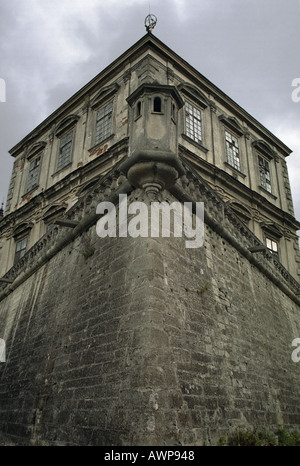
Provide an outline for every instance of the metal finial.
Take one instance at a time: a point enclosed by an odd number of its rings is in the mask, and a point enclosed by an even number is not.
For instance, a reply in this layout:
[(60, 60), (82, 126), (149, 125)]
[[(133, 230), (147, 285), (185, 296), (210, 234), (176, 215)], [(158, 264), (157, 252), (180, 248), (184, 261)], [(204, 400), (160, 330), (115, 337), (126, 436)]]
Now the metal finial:
[(151, 14), (149, 14), (145, 19), (145, 25), (147, 32), (149, 32), (151, 33), (155, 26), (157, 22), (157, 17), (155, 15)]

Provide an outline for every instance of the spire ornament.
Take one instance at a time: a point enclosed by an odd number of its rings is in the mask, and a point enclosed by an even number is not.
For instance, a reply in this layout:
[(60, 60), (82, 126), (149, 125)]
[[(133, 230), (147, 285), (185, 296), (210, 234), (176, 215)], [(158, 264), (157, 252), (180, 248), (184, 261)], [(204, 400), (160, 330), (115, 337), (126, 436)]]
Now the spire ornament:
[(152, 31), (156, 25), (157, 21), (157, 17), (154, 15), (149, 13), (145, 19), (145, 23), (146, 31), (150, 33), (152, 33)]

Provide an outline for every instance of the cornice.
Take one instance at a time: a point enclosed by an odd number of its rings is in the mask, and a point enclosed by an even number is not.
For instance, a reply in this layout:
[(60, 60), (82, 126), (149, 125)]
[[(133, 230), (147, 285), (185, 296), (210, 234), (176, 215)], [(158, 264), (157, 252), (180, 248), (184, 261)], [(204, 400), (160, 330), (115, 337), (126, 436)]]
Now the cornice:
[(228, 187), (232, 193), (232, 191), (236, 193), (238, 198), (242, 198), (248, 201), (249, 205), (253, 204), (263, 206), (265, 213), (273, 216), (279, 220), (277, 221), (284, 221), (287, 225), (296, 230), (300, 230), (300, 223), (289, 213), (284, 211), (272, 203), (264, 196), (246, 186), (237, 179), (233, 178), (230, 174), (220, 168), (213, 165), (198, 156), (180, 144), (179, 149), (181, 156), (185, 161), (188, 156), (190, 162), (196, 170), (201, 171), (214, 180), (214, 184), (218, 180), (224, 187)]
[[(209, 226), (227, 241), (253, 265), (257, 268), (279, 288), (295, 302), (300, 306), (300, 300), (298, 297), (300, 293), (300, 285), (290, 274), (281, 263), (277, 260), (275, 256), (268, 252), (265, 246), (239, 218), (234, 211), (230, 208), (230, 204), (226, 204), (222, 199), (196, 171), (190, 166), (188, 162), (185, 162), (186, 175), (180, 178), (170, 191), (180, 202), (204, 202), (205, 214), (204, 213), (205, 223)], [(250, 252), (258, 247), (261, 252)]]
[(99, 217), (96, 213), (96, 208), (99, 202), (106, 201), (116, 204), (119, 198), (119, 194), (128, 193), (133, 189), (126, 178), (119, 170), (117, 165), (95, 185), (70, 209), (63, 216), (66, 222), (76, 224), (74, 228), (68, 229), (54, 224), (51, 229), (27, 251), (25, 255), (6, 273), (4, 278), (13, 283), (9, 284), (4, 283), (0, 284), (0, 301), (10, 294), (49, 261), (60, 251), (71, 243), (80, 235), (85, 232), (96, 223)]
[[(204, 202), (205, 212), (205, 223), (226, 240), (255, 267), (259, 270), (283, 292), (299, 306), (300, 285), (267, 249), (235, 213), (196, 171), (185, 160), (184, 165), (185, 173), (169, 191), (177, 199), (181, 202)], [(55, 225), (5, 274), (4, 278), (12, 283), (1, 283), (0, 288), (0, 301), (11, 293), (50, 260), (60, 251), (71, 243), (81, 234), (96, 224), (99, 217), (96, 213), (98, 203), (104, 201), (112, 202), (116, 205), (119, 199), (119, 194), (124, 193), (128, 194), (134, 190), (121, 170), (121, 161), (114, 168), (97, 183), (70, 209), (66, 212), (63, 218), (66, 225), (74, 225), (74, 227), (67, 229), (61, 226)]]
[[(0, 221), (0, 233), (4, 232), (14, 224), (21, 222), (36, 210), (41, 208), (47, 201), (47, 204), (53, 202), (53, 199), (57, 199), (61, 193), (65, 192), (66, 188), (75, 187), (78, 191), (78, 180), (82, 180), (90, 174), (95, 174), (100, 168), (102, 164), (115, 157), (119, 157), (122, 153), (126, 154), (128, 147), (128, 138), (126, 137), (109, 148), (105, 153), (105, 158), (101, 157), (94, 159), (73, 171), (62, 179), (49, 188), (33, 197), (29, 202), (3, 217)], [(98, 175), (101, 176), (101, 171)]]

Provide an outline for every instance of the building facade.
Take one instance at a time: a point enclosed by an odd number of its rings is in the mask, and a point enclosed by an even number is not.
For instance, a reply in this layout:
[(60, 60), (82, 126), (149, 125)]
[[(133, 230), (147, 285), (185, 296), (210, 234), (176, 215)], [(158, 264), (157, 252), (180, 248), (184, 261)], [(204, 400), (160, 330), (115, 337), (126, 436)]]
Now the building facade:
[(85, 191), (129, 152), (133, 150), (133, 132), (141, 132), (148, 114), (152, 116), (153, 132), (168, 126), (170, 132), (169, 136), (173, 151), (186, 160), (196, 169), (266, 247), (276, 255), (281, 263), (295, 279), (299, 280), (299, 250), (296, 232), (300, 224), (295, 220), (286, 162), (291, 150), (223, 93), (152, 35), (148, 34), (50, 116), (9, 152), (15, 160), (4, 217), (1, 223), (1, 275), (5, 274), (23, 254), (45, 234), (53, 218), (65, 212), (78, 201)]
[[(291, 342), (300, 335), (298, 314), (300, 305), (298, 223), (295, 218), (286, 162), (291, 150), (219, 89), (149, 32), (53, 113), (9, 152), (15, 159), (4, 216), (0, 221), (0, 335), (7, 343), (7, 362), (1, 369), (0, 439), (4, 443), (118, 445), (186, 445), (215, 444), (219, 436), (237, 427), (275, 429), (277, 425), (296, 430), (300, 420), (298, 403), (299, 378), (291, 357)], [(96, 238), (97, 203), (104, 200), (117, 205), (120, 192), (148, 204), (151, 200), (205, 202), (205, 245), (197, 251), (183, 249), (182, 238)]]

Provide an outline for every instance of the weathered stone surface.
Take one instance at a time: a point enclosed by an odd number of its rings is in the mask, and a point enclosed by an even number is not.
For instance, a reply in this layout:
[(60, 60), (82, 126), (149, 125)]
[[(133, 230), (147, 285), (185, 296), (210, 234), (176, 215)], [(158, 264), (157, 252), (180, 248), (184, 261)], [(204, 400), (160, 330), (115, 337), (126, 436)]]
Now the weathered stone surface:
[[(299, 366), (291, 359), (293, 339), (300, 337), (299, 310), (300, 299), (298, 238), (295, 234), (300, 224), (294, 219), (285, 161), (291, 150), (156, 38), (147, 35), (76, 94), (12, 149), (11, 154), (16, 157), (5, 216), (0, 221), (0, 271), (0, 337), (6, 341), (6, 363), (0, 363), (0, 445), (191, 445), (216, 444), (220, 436), (236, 428), (271, 430), (281, 427), (297, 430), (300, 422), (299, 394)], [(197, 249), (186, 249), (185, 238), (99, 238), (96, 233), (96, 207), (101, 200), (118, 204), (120, 195), (128, 194), (131, 201), (143, 201), (149, 206), (151, 199), (168, 202), (203, 202), (205, 207), (205, 244)], [(57, 172), (56, 156), (61, 148), (60, 135), (71, 128), (77, 131), (70, 163)], [(32, 161), (43, 147), (39, 185), (23, 195)], [(272, 192), (262, 190), (257, 149), (266, 155), (271, 170)], [(234, 167), (224, 138), (226, 127), (238, 135), (240, 169)], [(110, 101), (112, 112), (105, 124), (104, 140), (98, 141), (96, 127), (97, 111)], [(265, 227), (280, 241), (278, 256), (266, 250)], [(26, 254), (14, 263), (15, 242), (29, 234)], [(197, 112), (197, 134), (187, 130), (191, 118), (188, 102)]]
[(197, 249), (185, 249), (184, 238), (98, 238), (94, 226), (89, 230), (96, 251), (87, 260), (71, 242), (0, 303), (0, 325), (7, 344), (7, 362), (0, 365), (0, 444), (85, 445), (196, 445), (216, 443), (220, 435), (237, 427), (273, 430), (282, 425), (288, 429), (297, 429), (299, 424), (299, 372), (297, 364), (291, 360), (292, 340), (300, 335), (299, 307), (256, 267), (219, 234), (206, 225), (204, 247)]

